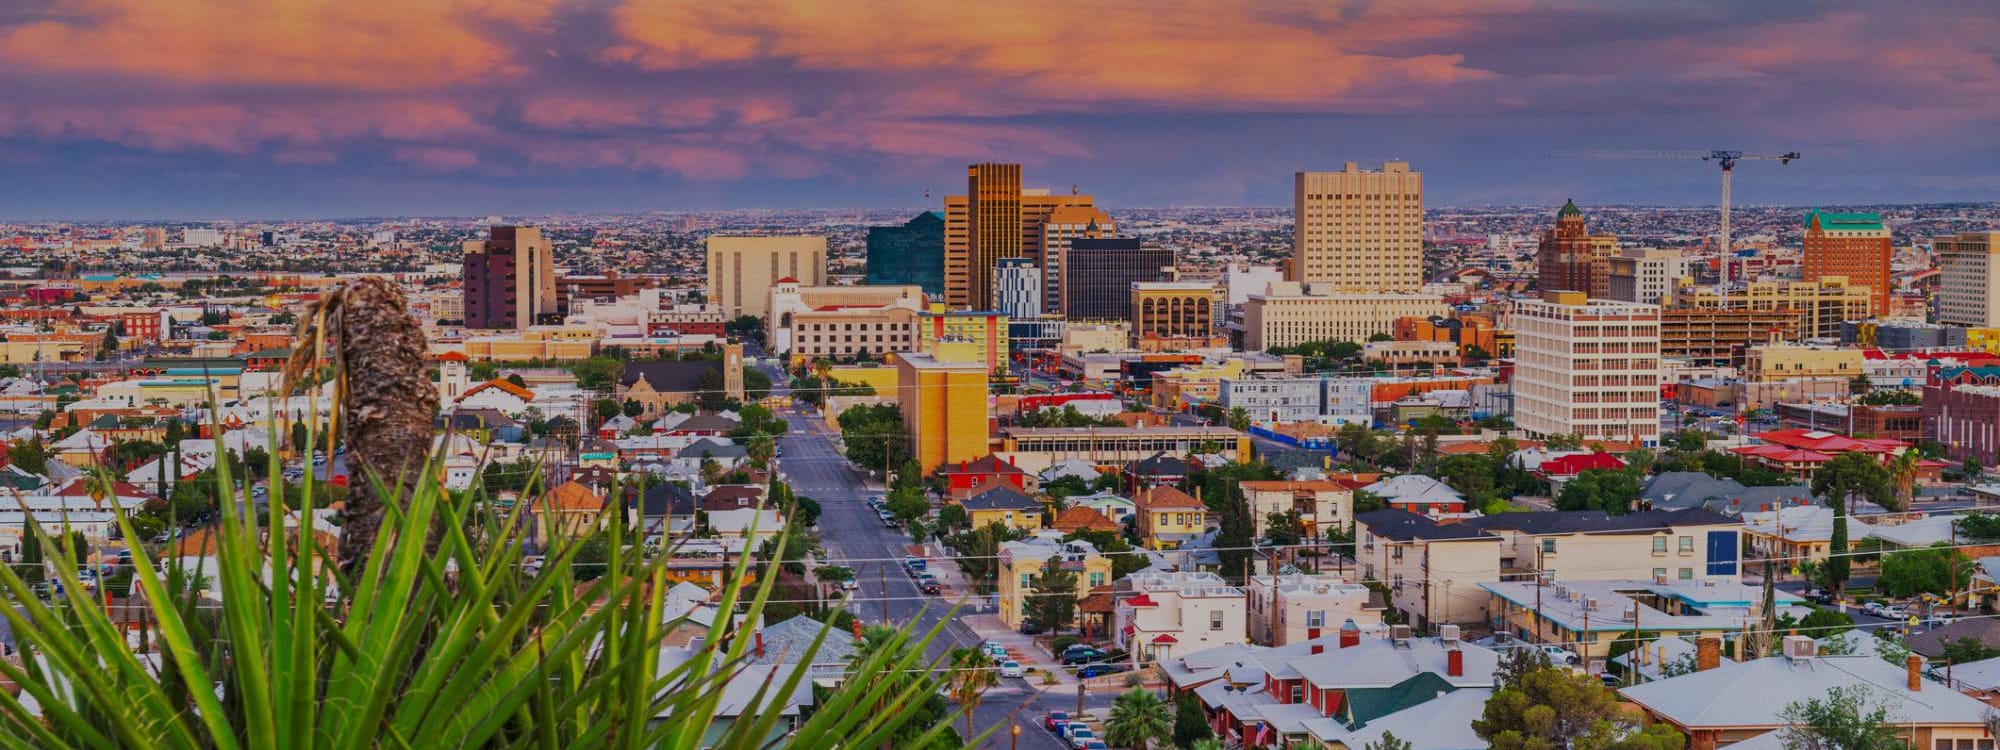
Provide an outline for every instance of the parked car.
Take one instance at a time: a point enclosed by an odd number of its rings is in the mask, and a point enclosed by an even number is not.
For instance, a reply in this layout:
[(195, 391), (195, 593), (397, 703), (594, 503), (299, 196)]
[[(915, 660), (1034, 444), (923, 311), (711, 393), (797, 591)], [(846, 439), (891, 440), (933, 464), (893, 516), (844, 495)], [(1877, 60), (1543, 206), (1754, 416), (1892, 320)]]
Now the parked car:
[(1063, 650), (1060, 656), (1060, 660), (1063, 665), (1074, 665), (1083, 664), (1101, 659), (1104, 655), (1103, 651), (1095, 647), (1084, 644), (1073, 644)]
[(1830, 605), (1835, 601), (1831, 592), (1823, 589), (1815, 588), (1810, 588), (1803, 592), (1802, 597), (1811, 602)]
[(840, 587), (844, 590), (849, 591), (854, 591), (859, 589), (858, 581), (854, 578), (850, 577), (841, 581)]
[(984, 652), (993, 657), (999, 659), (1003, 659), (1007, 657), (1008, 653), (1005, 647), (997, 641), (989, 640), (982, 643), (981, 648)]
[(1011, 677), (1016, 678), (1023, 677), (1025, 673), (1023, 666), (1019, 662), (1012, 660), (1003, 661), (999, 666), (999, 675), (1002, 677)]
[(1861, 611), (1872, 616), (1880, 616), (1884, 605), (1878, 601), (1870, 601), (1865, 603), (1861, 607)]
[(1561, 665), (1572, 665), (1577, 663), (1578, 657), (1575, 653), (1556, 645), (1550, 644), (1544, 644), (1537, 647), (1539, 651), (1549, 659), (1552, 664)]
[(1059, 711), (1051, 711), (1045, 715), (1043, 724), (1045, 729), (1051, 732), (1059, 732), (1062, 726), (1068, 724), (1070, 717), (1067, 712)]
[(1908, 617), (1908, 613), (1904, 607), (1899, 605), (1889, 605), (1881, 608), (1876, 614), (1880, 617), (1895, 620), (1902, 620)]
[(1071, 730), (1069, 737), (1071, 747), (1077, 750), (1082, 750), (1089, 742), (1097, 740), (1098, 738), (1094, 731), (1087, 727)]
[(1033, 622), (1024, 620), (1022, 624), (1018, 629), (1018, 632), (1024, 635), (1038, 635), (1044, 632), (1043, 628)]
[(893, 528), (897, 527), (896, 519), (892, 516), (884, 514), (881, 519), (885, 528)]
[(934, 579), (928, 579), (920, 582), (919, 587), (920, 591), (926, 595), (937, 595), (941, 593), (941, 585)]
[(1058, 735), (1067, 740), (1075, 731), (1089, 731), (1088, 725), (1082, 722), (1071, 720), (1058, 726)]
[(1125, 670), (1124, 666), (1114, 662), (1106, 661), (1086, 665), (1079, 669), (1077, 673), (1078, 677), (1084, 679), (1111, 674), (1119, 673)]
[(1108, 746), (1103, 741), (1097, 740), (1090, 740), (1083, 745), (1082, 750), (1108, 750)]

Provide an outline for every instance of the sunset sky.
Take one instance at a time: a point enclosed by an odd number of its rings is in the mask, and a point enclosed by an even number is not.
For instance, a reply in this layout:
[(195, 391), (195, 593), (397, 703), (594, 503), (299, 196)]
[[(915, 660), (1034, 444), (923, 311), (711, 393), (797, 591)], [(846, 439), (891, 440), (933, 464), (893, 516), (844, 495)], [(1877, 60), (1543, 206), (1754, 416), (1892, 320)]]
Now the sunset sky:
[(1717, 181), (1700, 162), (1553, 160), (1557, 148), (1802, 150), (1802, 162), (1741, 167), (1739, 202), (1988, 201), (2000, 196), (2000, 13), (1991, 2), (1695, 2), (1687, 0), (1099, 1), (809, 0), (0, 0), (0, 217), (186, 218), (465, 214), (752, 207), (914, 207), (964, 186), (964, 164), (985, 159), (1024, 162), (1028, 182), (1065, 190), (1074, 182), (1109, 206), (1285, 205), (1292, 171), (1402, 158), (1426, 172), (1429, 203), (1712, 203)]

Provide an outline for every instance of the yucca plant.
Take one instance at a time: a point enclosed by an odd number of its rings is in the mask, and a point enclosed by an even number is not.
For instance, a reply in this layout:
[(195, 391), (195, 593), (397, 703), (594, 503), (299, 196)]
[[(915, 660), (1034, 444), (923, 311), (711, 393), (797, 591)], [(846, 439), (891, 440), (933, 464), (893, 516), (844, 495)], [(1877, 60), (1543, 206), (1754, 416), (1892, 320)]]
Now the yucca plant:
[[(0, 607), (20, 644), (19, 661), (0, 660), (0, 672), (19, 686), (19, 695), (0, 690), (0, 748), (230, 748), (513, 748), (882, 747), (905, 728), (900, 709), (936, 695), (946, 679), (913, 659), (943, 627), (893, 636), (912, 648), (874, 651), (853, 665), (854, 678), (826, 694), (795, 732), (778, 736), (779, 713), (749, 711), (717, 729), (724, 687), (744, 673), (752, 638), (728, 632), (730, 612), (758, 621), (778, 576), (766, 575), (746, 598), (741, 589), (752, 562), (739, 558), (720, 594), (714, 631), (688, 659), (662, 667), (662, 639), (677, 625), (665, 613), (667, 554), (645, 556), (616, 501), (594, 529), (614, 539), (602, 574), (581, 589), (571, 570), (582, 543), (559, 540), (532, 572), (521, 564), (531, 502), (499, 510), (478, 490), (459, 495), (445, 491), (426, 450), (394, 457), (399, 472), (388, 480), (373, 469), (355, 490), (380, 520), (364, 529), (343, 526), (341, 547), (360, 559), (338, 559), (313, 532), (316, 489), (310, 472), (293, 498), (274, 482), (268, 500), (268, 532), (259, 528), (248, 493), (236, 489), (226, 461), (218, 462), (220, 524), (211, 531), (213, 567), (195, 570), (149, 555), (122, 509), (116, 521), (132, 545), (133, 606), (144, 624), (136, 640), (96, 596), (40, 600), (15, 569), (0, 565), (0, 587), (14, 603)], [(345, 406), (384, 403), (379, 396), (353, 397), (375, 383), (345, 380), (345, 367), (371, 343), (348, 337), (331, 367)], [(758, 688), (750, 706), (764, 705), (764, 695), (791, 695), (806, 680), (813, 653), (803, 653)], [(76, 558), (62, 551), (54, 566), (65, 591), (81, 592)], [(344, 432), (352, 455), (394, 456), (367, 442), (368, 429)], [(323, 352), (326, 332), (342, 329), (323, 306), (311, 323)], [(27, 530), (48, 550), (66, 549), (31, 519)], [(102, 497), (111, 495), (110, 475), (89, 478)], [(202, 598), (200, 577), (221, 593), (220, 604)], [(923, 730), (927, 738), (946, 733), (952, 715)], [(270, 476), (279, 475), (278, 450), (270, 450)], [(910, 678), (878, 681), (865, 676), (889, 672)]]

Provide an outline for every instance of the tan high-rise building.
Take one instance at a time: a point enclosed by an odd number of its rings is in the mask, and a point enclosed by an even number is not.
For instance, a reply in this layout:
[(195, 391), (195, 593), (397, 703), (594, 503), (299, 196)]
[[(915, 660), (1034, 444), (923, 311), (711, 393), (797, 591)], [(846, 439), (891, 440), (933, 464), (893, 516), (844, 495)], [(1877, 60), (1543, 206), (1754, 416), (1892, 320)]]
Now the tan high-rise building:
[(1798, 335), (1808, 338), (1837, 339), (1841, 336), (1841, 323), (1848, 321), (1865, 321), (1871, 318), (1871, 292), (1867, 287), (1850, 285), (1845, 277), (1827, 276), (1815, 282), (1797, 281), (1779, 282), (1761, 281), (1719, 291), (1713, 288), (1679, 285), (1671, 306), (1683, 309), (1775, 311), (1790, 311), (1800, 314)]
[(1248, 351), (1261, 351), (1280, 346), (1296, 346), (1305, 342), (1331, 340), (1365, 342), (1376, 334), (1393, 335), (1398, 318), (1444, 316), (1449, 310), (1441, 296), (1406, 292), (1334, 292), (1325, 285), (1304, 286), (1290, 281), (1271, 284), (1265, 294), (1252, 294), (1243, 308), (1243, 348)]
[(1053, 205), (1045, 220), (1038, 221), (1039, 237), (1035, 242), (1036, 250), (1033, 256), (1042, 270), (1044, 311), (1053, 314), (1064, 314), (1062, 295), (1063, 288), (1061, 275), (1067, 253), (1074, 239), (1098, 239), (1116, 236), (1116, 225), (1112, 218), (1102, 210), (1087, 204)]
[(791, 278), (801, 286), (820, 286), (825, 284), (827, 243), (825, 236), (712, 236), (707, 239), (706, 271), (709, 302), (719, 307), (731, 318), (747, 315), (763, 318), (768, 315), (772, 288), (783, 279)]
[(1940, 283), (1937, 300), (1937, 322), (1972, 327), (2000, 327), (2000, 231), (1964, 232), (1951, 237), (1934, 238), (1933, 248), (1940, 271)]
[(1536, 439), (1558, 434), (1577, 434), (1588, 440), (1627, 440), (1656, 445), (1660, 426), (1660, 308), (1654, 305), (1590, 299), (1580, 291), (1543, 291), (1543, 299), (1516, 302), (1507, 324), (1515, 332), (1514, 419), (1517, 426)]
[(1592, 234), (1587, 230), (1582, 213), (1572, 200), (1559, 209), (1556, 227), (1543, 232), (1539, 240), (1538, 267), (1538, 287), (1543, 290), (1564, 290), (1585, 292), (1592, 298), (1610, 298), (1608, 259), (1619, 250), (1615, 236), (1607, 234)]
[(991, 309), (994, 304), (994, 265), (1004, 258), (1040, 257), (1044, 225), (1060, 206), (1094, 206), (1094, 198), (1086, 195), (1055, 195), (1044, 189), (1023, 190), (1020, 165), (987, 163), (968, 166), (968, 192), (962, 196), (947, 196), (945, 224), (945, 301), (952, 307), (962, 309)]
[(1415, 292), (1422, 287), (1422, 175), (1404, 162), (1385, 162), (1379, 170), (1364, 171), (1350, 161), (1340, 172), (1300, 172), (1295, 175), (1294, 248), (1290, 279), (1297, 282), (1326, 284), (1340, 292)]
[(537, 227), (495, 226), (490, 228), (488, 239), (465, 242), (462, 260), (463, 316), (467, 327), (477, 329), (525, 329), (535, 324), (541, 315), (556, 313), (558, 306), (556, 276), (551, 245)]

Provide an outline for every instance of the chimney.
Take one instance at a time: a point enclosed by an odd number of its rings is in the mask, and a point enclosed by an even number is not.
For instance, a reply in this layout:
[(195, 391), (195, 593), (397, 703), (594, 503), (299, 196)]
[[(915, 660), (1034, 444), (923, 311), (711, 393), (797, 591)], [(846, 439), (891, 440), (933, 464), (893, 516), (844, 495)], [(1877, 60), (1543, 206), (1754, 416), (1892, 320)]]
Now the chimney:
[(761, 630), (754, 633), (755, 641), (755, 656), (761, 659), (764, 655), (764, 642), (762, 637)]
[(1350, 618), (1343, 625), (1339, 631), (1338, 642), (1339, 647), (1343, 649), (1358, 646), (1360, 639), (1360, 630)]
[(1310, 647), (1310, 654), (1317, 655), (1324, 652), (1324, 644), (1314, 643)]
[(1010, 454), (1008, 458), (1008, 465), (1011, 467), (1016, 466), (1016, 460), (1015, 456)]
[(860, 620), (856, 617), (851, 623), (852, 634), (854, 638), (858, 640), (862, 638), (862, 626)]
[(1720, 664), (1721, 654), (1721, 639), (1716, 636), (1701, 636), (1696, 639), (1696, 671), (1705, 671), (1717, 668)]
[(1451, 677), (1460, 677), (1464, 676), (1464, 651), (1458, 648), (1454, 647), (1447, 650), (1447, 675)]
[(1316, 627), (1307, 628), (1307, 640), (1315, 640), (1321, 637), (1321, 629)]
[(1920, 692), (1923, 681), (1922, 670), (1923, 658), (1916, 654), (1910, 654), (1906, 658), (1907, 689), (1912, 692)]

